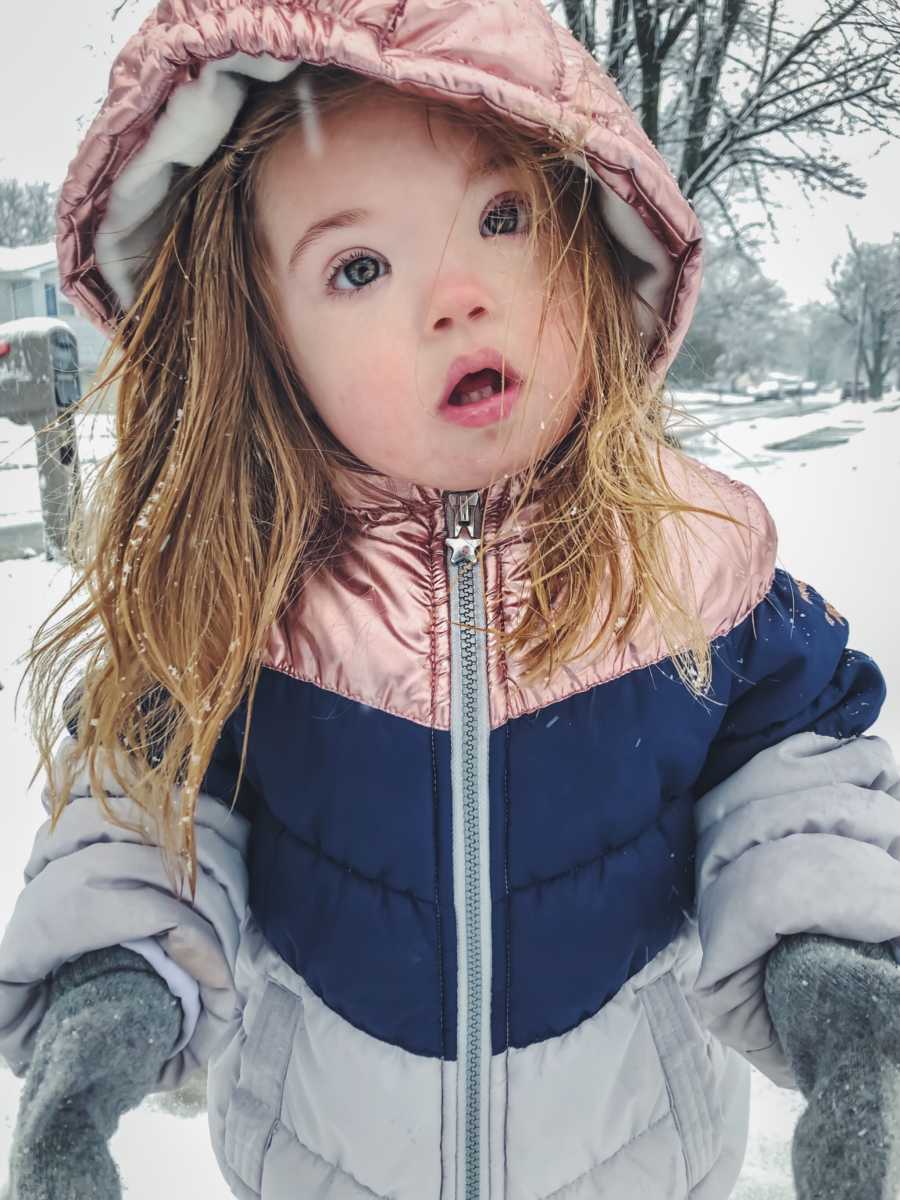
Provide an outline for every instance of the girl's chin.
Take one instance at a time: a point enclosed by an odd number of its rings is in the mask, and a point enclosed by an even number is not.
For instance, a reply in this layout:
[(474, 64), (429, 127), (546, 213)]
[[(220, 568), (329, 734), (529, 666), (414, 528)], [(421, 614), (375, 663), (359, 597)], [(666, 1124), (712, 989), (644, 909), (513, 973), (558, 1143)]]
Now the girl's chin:
[(498, 473), (479, 475), (442, 476), (411, 480), (415, 484), (424, 488), (446, 492), (478, 491), (482, 492), (501, 483), (512, 475), (518, 474), (518, 471), (502, 471)]
[[(402, 462), (377, 455), (367, 458), (357, 451), (357, 456), (371, 465), (380, 474), (424, 488), (445, 491), (483, 491), (527, 470), (532, 460), (527, 456), (509, 453), (510, 447), (476, 445), (482, 430), (467, 431), (474, 444), (461, 453), (457, 445), (432, 447), (432, 452), (425, 461), (417, 463)], [(540, 461), (560, 438), (545, 438), (548, 444), (536, 447), (536, 460)], [(451, 434), (459, 432), (451, 429)]]

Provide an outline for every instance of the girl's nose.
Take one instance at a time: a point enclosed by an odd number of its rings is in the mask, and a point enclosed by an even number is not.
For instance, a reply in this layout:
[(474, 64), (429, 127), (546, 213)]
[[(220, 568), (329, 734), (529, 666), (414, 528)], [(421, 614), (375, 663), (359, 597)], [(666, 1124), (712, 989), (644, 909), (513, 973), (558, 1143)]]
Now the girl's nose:
[(441, 329), (456, 322), (463, 323), (483, 317), (487, 314), (489, 300), (482, 285), (469, 276), (465, 279), (459, 277), (452, 279), (445, 277), (436, 283), (430, 306), (430, 324), (433, 329)]

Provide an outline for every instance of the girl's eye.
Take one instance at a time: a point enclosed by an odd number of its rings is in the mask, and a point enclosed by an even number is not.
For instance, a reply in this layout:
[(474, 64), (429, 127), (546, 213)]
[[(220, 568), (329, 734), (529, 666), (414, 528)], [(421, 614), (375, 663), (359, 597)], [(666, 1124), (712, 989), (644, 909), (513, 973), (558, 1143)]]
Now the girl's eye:
[[(377, 263), (383, 263), (389, 272), (390, 268), (384, 260), (364, 250), (355, 250), (339, 258), (327, 281), (327, 287), (331, 293), (350, 297), (363, 291), (365, 287), (377, 277)], [(349, 289), (335, 287), (335, 280), (345, 267), (348, 268), (348, 277), (352, 285)], [(357, 268), (356, 263), (364, 264)]]
[[(518, 226), (517, 214), (523, 214), (527, 216), (527, 207), (520, 196), (515, 193), (509, 193), (497, 198), (485, 218), (483, 223), (493, 219), (492, 233), (503, 232), (511, 234), (520, 234), (527, 231), (527, 225), (521, 230)], [(501, 230), (498, 226), (506, 223), (507, 227)], [(508, 222), (512, 222), (513, 228), (508, 227)]]
[[(385, 273), (390, 273), (390, 266), (384, 259), (365, 250), (354, 250), (338, 259), (327, 280), (327, 288), (331, 294), (351, 297), (359, 294), (379, 278), (378, 269), (379, 262), (385, 267)], [(499, 234), (521, 235), (527, 232), (527, 225), (523, 228), (518, 227), (520, 214), (527, 214), (527, 207), (516, 193), (509, 193), (495, 199), (482, 222), (482, 226), (490, 222), (490, 236)], [(352, 286), (345, 288), (336, 286), (336, 280), (346, 267), (347, 273), (346, 277)]]

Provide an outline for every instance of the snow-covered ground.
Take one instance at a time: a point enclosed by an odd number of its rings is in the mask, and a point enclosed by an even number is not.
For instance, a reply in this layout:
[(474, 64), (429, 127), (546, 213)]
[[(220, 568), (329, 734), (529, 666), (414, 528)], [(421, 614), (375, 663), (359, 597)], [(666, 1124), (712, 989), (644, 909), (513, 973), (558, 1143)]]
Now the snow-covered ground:
[[(680, 396), (690, 417), (716, 427), (710, 432), (684, 422), (680, 433), (687, 451), (755, 488), (769, 505), (780, 531), (780, 564), (818, 589), (851, 623), (850, 645), (869, 653), (880, 665), (889, 683), (888, 700), (873, 731), (900, 748), (900, 644), (895, 613), (900, 587), (900, 557), (896, 527), (900, 514), (900, 395), (872, 404), (836, 403), (835, 397), (813, 397), (799, 409), (791, 402), (746, 403), (733, 396), (723, 405), (713, 404), (714, 396)], [(0, 923), (6, 923), (22, 884), (22, 868), (43, 815), (38, 794), (39, 781), (26, 790), (34, 764), (21, 709), (14, 719), (13, 698), (23, 666), (17, 661), (35, 628), (66, 588), (67, 569), (38, 558), (0, 561), (0, 743), (3, 747), (6, 816), (0, 854)], [(225, 1200), (231, 1194), (221, 1179), (209, 1146), (205, 1115), (175, 1119), (152, 1098), (123, 1118), (111, 1144), (130, 1200), (201, 1195), (206, 1200)], [(745, 1166), (733, 1200), (789, 1200), (791, 1196), (790, 1135), (803, 1103), (796, 1093), (781, 1091), (754, 1073), (752, 1128)], [(41, 508), (32, 452), (21, 446), (29, 432), (0, 421), (0, 524), (37, 519)], [(22, 1081), (0, 1069), (0, 1179), (5, 1169)], [(108, 420), (88, 418), (81, 434), (81, 460), (87, 464), (109, 445)]]

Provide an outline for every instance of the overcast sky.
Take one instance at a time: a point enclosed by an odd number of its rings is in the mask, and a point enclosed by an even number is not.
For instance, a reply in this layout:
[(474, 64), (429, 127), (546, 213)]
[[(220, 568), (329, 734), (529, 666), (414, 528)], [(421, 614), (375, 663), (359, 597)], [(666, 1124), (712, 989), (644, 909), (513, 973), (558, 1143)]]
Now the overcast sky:
[[(103, 99), (113, 56), (152, 8), (151, 0), (129, 0), (114, 21), (110, 18), (119, 0), (42, 0), (38, 3), (19, 2), (3, 5), (0, 81), (0, 176), (61, 183), (80, 138)], [(828, 299), (824, 284), (832, 259), (848, 250), (847, 225), (862, 241), (885, 242), (900, 225), (897, 189), (900, 178), (900, 142), (894, 141), (873, 158), (879, 143), (875, 138), (855, 137), (833, 145), (869, 187), (865, 199), (855, 200), (830, 194), (808, 203), (793, 183), (773, 181), (769, 192), (785, 206), (777, 217), (779, 241), (767, 244), (764, 265), (767, 274), (782, 285), (791, 300), (799, 304), (809, 299)], [(815, 0), (783, 0), (782, 12), (805, 19)], [(760, 216), (752, 208), (745, 215)]]

